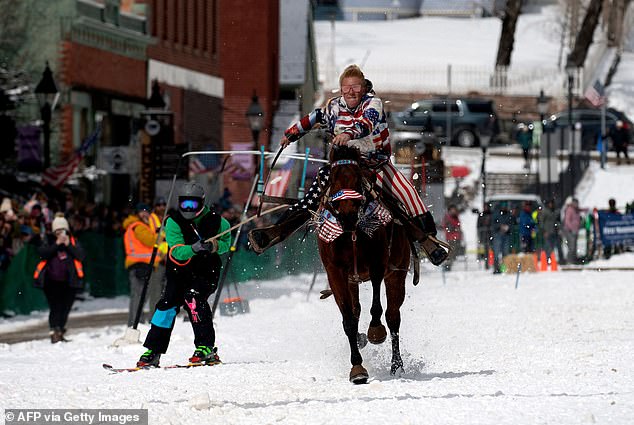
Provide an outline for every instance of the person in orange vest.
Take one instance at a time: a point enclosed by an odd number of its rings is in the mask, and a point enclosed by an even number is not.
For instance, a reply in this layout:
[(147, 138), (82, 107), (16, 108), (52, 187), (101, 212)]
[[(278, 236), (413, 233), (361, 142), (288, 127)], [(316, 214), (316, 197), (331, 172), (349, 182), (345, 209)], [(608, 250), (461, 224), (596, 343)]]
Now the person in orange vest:
[(149, 264), (152, 256), (153, 247), (156, 241), (156, 235), (149, 223), (150, 217), (150, 207), (146, 204), (142, 203), (138, 203), (135, 209), (135, 213), (127, 217), (123, 223), (124, 232), (125, 266), (128, 271), (130, 295), (128, 322), (128, 326), (133, 326), (142, 292), (146, 280), (152, 271)]
[(167, 207), (165, 198), (160, 196), (155, 199), (152, 211), (149, 218), (149, 224), (152, 230), (156, 233), (160, 232), (160, 236), (159, 241), (157, 255), (155, 262), (155, 267), (152, 273), (148, 290), (148, 300), (150, 308), (150, 315), (152, 315), (156, 305), (160, 299), (166, 284), (165, 263), (168, 250), (167, 242), (165, 240), (165, 231), (161, 227), (163, 218)]
[(76, 292), (82, 289), (84, 284), (84, 274), (82, 262), (84, 258), (84, 252), (70, 232), (70, 227), (68, 222), (61, 213), (57, 214), (52, 223), (52, 233), (47, 234), (38, 250), (41, 260), (38, 264), (34, 273), (34, 286), (43, 289), (49, 306), (49, 322), (51, 343), (66, 342), (65, 335), (68, 317), (75, 299)]

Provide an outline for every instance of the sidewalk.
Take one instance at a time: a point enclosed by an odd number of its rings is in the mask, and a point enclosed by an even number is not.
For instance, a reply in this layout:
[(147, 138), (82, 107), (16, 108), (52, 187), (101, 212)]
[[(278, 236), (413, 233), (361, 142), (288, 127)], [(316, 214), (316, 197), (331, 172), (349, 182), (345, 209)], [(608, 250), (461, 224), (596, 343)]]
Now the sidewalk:
[[(84, 315), (70, 315), (67, 326), (68, 330), (67, 336), (71, 339), (73, 334), (90, 328), (95, 328), (107, 326), (121, 326), (122, 335), (127, 323), (128, 312), (119, 312), (117, 313), (99, 313)], [(44, 339), (49, 339), (49, 328), (47, 319), (44, 319), (39, 323), (22, 327), (19, 330), (0, 332), (0, 344), (13, 344), (21, 342)]]

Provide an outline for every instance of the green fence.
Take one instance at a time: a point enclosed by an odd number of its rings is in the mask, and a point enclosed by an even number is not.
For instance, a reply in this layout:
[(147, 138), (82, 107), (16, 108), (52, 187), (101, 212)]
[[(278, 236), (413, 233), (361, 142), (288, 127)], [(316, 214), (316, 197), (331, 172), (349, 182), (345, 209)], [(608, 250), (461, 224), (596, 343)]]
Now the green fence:
[[(315, 236), (311, 234), (302, 242), (303, 233), (298, 232), (285, 243), (277, 246), (258, 256), (252, 251), (241, 249), (235, 253), (227, 278), (226, 283), (276, 279), (291, 274), (312, 272), (320, 261)], [(121, 237), (107, 237), (102, 234), (91, 232), (84, 232), (78, 239), (86, 254), (84, 263), (86, 290), (93, 297), (112, 297), (129, 293), (127, 272), (124, 267), (125, 256)], [(27, 244), (12, 260), (8, 270), (0, 276), (0, 312), (10, 311), (19, 314), (27, 314), (36, 310), (44, 310), (48, 308), (43, 292), (39, 289), (33, 287), (33, 273), (39, 259), (36, 247)]]

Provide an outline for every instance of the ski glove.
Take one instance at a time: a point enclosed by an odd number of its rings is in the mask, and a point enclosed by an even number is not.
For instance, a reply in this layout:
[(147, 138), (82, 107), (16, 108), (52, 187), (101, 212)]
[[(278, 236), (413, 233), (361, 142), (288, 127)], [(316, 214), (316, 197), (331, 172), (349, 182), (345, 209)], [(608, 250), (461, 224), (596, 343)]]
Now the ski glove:
[(218, 249), (218, 244), (217, 240), (213, 240), (209, 242), (204, 242), (206, 241), (199, 240), (192, 245), (192, 248), (193, 252), (197, 254), (204, 251), (212, 253), (215, 253)]

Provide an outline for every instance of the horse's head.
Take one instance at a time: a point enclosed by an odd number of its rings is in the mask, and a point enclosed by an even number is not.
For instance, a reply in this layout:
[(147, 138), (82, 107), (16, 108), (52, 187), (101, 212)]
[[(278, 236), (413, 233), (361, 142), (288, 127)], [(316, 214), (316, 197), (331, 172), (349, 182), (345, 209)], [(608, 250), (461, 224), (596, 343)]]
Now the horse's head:
[(359, 217), (359, 211), (363, 203), (363, 185), (362, 181), (363, 173), (361, 166), (361, 156), (360, 151), (356, 148), (345, 146), (333, 146), (330, 155), (330, 159), (331, 171), (329, 180), (330, 182), (330, 203), (342, 225), (345, 230), (355, 230)]

